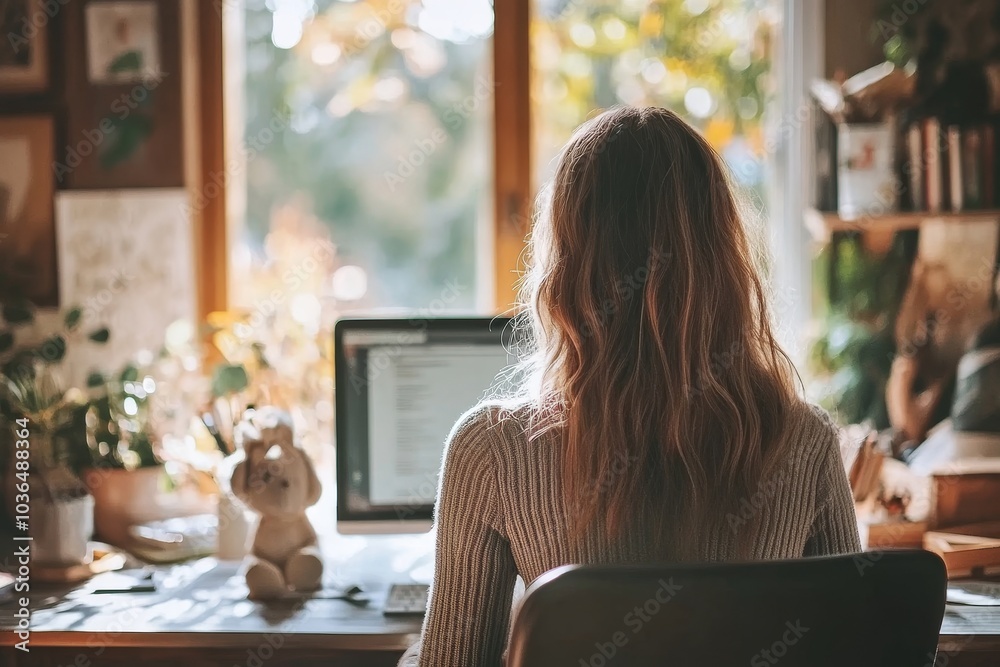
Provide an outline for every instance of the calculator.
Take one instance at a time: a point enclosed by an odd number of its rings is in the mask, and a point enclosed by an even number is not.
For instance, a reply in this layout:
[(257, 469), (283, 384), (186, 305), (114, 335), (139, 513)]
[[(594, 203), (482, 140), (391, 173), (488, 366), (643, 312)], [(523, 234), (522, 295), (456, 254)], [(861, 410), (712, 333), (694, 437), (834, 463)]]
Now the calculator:
[(393, 584), (389, 589), (384, 610), (384, 615), (423, 615), (426, 609), (429, 595), (430, 586), (427, 584), (413, 583)]

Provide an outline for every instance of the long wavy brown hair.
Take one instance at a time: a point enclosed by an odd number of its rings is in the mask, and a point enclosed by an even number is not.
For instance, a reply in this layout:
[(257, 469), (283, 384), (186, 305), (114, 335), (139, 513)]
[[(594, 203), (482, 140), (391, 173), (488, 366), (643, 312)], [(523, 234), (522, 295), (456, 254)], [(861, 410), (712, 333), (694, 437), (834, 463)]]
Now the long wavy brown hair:
[(627, 529), (634, 517), (653, 518), (660, 536), (674, 545), (691, 545), (699, 532), (720, 528), (729, 513), (738, 511), (742, 499), (751, 498), (780, 453), (785, 416), (795, 398), (795, 370), (778, 344), (769, 319), (768, 295), (757, 271), (754, 253), (720, 157), (694, 129), (667, 109), (626, 107), (608, 110), (581, 127), (566, 146), (540, 208), (530, 242), (531, 263), (520, 293), (534, 346), (532, 396), (539, 408), (531, 431), (535, 436), (556, 428), (564, 446), (564, 489), (573, 522), (582, 530), (601, 518), (613, 535)]

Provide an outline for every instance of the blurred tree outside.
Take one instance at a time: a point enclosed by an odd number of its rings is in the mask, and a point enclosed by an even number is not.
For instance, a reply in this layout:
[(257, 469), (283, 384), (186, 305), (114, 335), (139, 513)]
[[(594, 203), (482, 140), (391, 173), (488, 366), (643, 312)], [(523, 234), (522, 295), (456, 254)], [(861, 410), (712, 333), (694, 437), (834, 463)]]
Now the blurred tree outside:
[[(246, 220), (232, 252), (236, 302), (249, 306), (276, 287), (287, 290), (317, 281), (287, 280), (266, 268), (277, 261), (266, 238), (296, 209), (329, 235), (337, 260), (319, 264), (330, 269), (316, 298), (339, 309), (378, 307), (427, 308), (448, 294), (448, 309), (475, 309), (477, 266), (490, 257), (477, 244), (477, 230), (490, 230), (493, 96), (491, 49), (493, 10), (488, 0), (245, 0), (244, 139), (248, 148)], [(551, 161), (576, 126), (601, 109), (617, 104), (656, 105), (672, 108), (698, 127), (729, 163), (739, 185), (763, 204), (765, 173), (764, 113), (774, 93), (771, 66), (774, 31), (781, 19), (770, 0), (535, 0), (530, 28), (535, 172), (540, 180), (550, 175)]]

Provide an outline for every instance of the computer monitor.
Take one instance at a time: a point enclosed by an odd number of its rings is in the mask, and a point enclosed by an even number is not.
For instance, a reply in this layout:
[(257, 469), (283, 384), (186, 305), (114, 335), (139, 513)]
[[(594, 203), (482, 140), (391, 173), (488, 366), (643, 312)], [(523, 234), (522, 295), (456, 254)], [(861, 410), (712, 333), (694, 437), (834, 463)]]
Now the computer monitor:
[(509, 317), (474, 318), (342, 319), (335, 325), (335, 365), (337, 524), (339, 532), (349, 534), (426, 532), (430, 530), (445, 440), (459, 417), (491, 392), (496, 383), (503, 381), (502, 371), (515, 363), (511, 344), (512, 330)]

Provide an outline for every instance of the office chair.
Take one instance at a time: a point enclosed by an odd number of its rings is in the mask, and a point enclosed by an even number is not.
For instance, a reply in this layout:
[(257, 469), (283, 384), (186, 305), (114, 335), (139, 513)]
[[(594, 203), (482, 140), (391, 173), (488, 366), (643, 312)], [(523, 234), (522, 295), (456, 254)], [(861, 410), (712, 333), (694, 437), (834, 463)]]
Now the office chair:
[(731, 667), (807, 667), (928, 667), (933, 664), (945, 604), (946, 570), (939, 556), (925, 551), (876, 551), (852, 555), (751, 563), (636, 566), (564, 566), (544, 574), (529, 587), (515, 620), (509, 651), (507, 667)]

